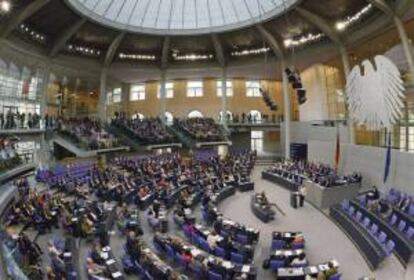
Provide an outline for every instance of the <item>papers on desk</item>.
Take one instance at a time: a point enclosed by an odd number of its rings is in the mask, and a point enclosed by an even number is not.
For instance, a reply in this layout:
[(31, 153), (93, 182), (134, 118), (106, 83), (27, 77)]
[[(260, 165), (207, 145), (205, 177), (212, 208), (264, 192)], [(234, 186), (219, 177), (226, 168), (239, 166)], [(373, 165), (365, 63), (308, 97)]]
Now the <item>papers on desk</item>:
[(317, 274), (319, 271), (317, 267), (315, 266), (311, 266), (313, 267), (308, 267), (310, 274)]
[(233, 268), (233, 266), (231, 262), (229, 261), (224, 261), (223, 260), (222, 265), (224, 268), (229, 269)]
[(321, 264), (318, 266), (320, 271), (325, 271), (329, 269), (329, 266), (326, 264)]
[(101, 258), (106, 259), (104, 260), (108, 259), (109, 255), (108, 253), (104, 252), (103, 252), (100, 254)]
[(108, 246), (106, 246), (102, 248), (103, 253), (104, 252), (108, 252), (111, 251), (111, 248)]
[(122, 277), (122, 273), (118, 271), (114, 273), (112, 273), (112, 278), (114, 278), (114, 279)]
[(284, 277), (299, 276), (304, 275), (304, 269), (302, 268), (279, 268), (277, 273), (278, 277)]
[(241, 271), (244, 273), (249, 273), (250, 271), (250, 267), (246, 265), (243, 265)]
[(333, 266), (337, 268), (338, 266), (339, 268), (339, 264), (336, 260), (332, 260), (331, 262)]
[(110, 260), (106, 261), (106, 263), (108, 266), (115, 263), (115, 260), (113, 259), (108, 259)]
[(194, 248), (191, 250), (191, 254), (195, 257), (201, 254), (201, 251), (198, 249)]

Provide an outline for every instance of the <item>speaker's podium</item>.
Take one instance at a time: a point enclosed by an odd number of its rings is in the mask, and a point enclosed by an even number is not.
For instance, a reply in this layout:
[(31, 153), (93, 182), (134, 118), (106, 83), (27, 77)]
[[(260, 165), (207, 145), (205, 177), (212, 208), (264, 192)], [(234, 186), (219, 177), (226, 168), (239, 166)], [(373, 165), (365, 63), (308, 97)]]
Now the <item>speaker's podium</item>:
[(296, 209), (297, 208), (300, 206), (301, 208), (303, 205), (303, 200), (301, 200), (299, 192), (291, 192), (290, 197), (290, 203), (291, 207)]

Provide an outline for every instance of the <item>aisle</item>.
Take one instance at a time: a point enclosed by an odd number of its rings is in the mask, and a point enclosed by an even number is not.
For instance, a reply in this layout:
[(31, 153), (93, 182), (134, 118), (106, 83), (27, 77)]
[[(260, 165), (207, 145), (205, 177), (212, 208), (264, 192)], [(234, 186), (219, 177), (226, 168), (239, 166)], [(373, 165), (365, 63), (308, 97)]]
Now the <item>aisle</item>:
[(373, 274), (370, 271), (365, 261), (356, 248), (343, 232), (327, 217), (317, 209), (308, 204), (300, 209), (294, 209), (289, 206), (289, 192), (283, 188), (272, 183), (261, 179), (261, 171), (266, 168), (258, 165), (253, 172), (252, 178), (255, 182), (255, 191), (265, 191), (270, 201), (277, 204), (287, 216), (282, 216), (279, 211), (276, 216), (276, 220), (266, 224), (263, 223), (254, 216), (250, 209), (250, 196), (253, 192), (245, 193), (239, 193), (227, 199), (220, 204), (220, 209), (225, 216), (242, 223), (261, 230), (260, 236), (260, 240), (255, 252), (255, 263), (259, 268), (259, 272), (258, 279), (274, 279), (269, 271), (261, 269), (263, 260), (269, 256), (269, 250), (271, 242), (271, 232), (275, 230), (282, 231), (303, 231), (306, 241), (306, 251), (310, 264), (316, 264), (328, 261), (334, 258), (340, 263), (340, 270), (344, 280), (355, 280), (364, 275), (370, 275), (375, 275), (377, 280), (401, 280), (406, 279), (405, 271), (399, 261), (394, 256), (387, 258), (379, 269)]

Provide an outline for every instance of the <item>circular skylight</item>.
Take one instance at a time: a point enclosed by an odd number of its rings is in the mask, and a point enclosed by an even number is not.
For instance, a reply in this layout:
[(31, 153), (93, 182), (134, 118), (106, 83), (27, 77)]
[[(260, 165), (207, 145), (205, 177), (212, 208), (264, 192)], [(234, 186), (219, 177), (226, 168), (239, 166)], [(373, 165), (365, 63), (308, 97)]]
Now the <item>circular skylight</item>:
[(282, 13), (300, 0), (67, 0), (73, 7), (86, 16), (93, 20), (109, 26), (128, 31), (158, 34), (174, 34), (178, 35), (208, 33), (226, 31), (254, 24), (269, 19)]

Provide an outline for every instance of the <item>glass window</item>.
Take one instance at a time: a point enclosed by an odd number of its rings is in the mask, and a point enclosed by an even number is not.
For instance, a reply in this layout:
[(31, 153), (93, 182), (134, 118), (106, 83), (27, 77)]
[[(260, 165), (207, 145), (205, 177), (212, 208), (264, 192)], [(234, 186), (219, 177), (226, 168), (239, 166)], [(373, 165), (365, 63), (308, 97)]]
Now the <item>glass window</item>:
[(130, 101), (145, 100), (146, 94), (145, 90), (146, 90), (145, 84), (140, 84), (136, 85), (132, 85), (131, 87), (130, 96)]
[(115, 88), (113, 91), (112, 101), (113, 103), (117, 103), (121, 102), (122, 98), (122, 92), (121, 88)]
[(113, 103), (113, 93), (112, 92), (108, 92), (107, 95), (107, 104), (109, 105)]
[(202, 97), (203, 95), (203, 82), (201, 81), (188, 81), (187, 84), (187, 97)]
[(251, 148), (252, 150), (256, 150), (258, 152), (262, 152), (263, 150), (263, 131), (253, 131), (252, 129), (251, 134)]
[[(174, 83), (172, 82), (167, 82), (166, 85), (166, 98), (169, 99), (174, 97)], [(159, 100), (160, 96), (161, 88), (161, 84), (158, 85), (157, 97)]]
[(261, 97), (261, 96), (260, 87), (261, 89), (260, 83), (259, 81), (246, 81), (246, 96), (251, 97)]
[[(229, 97), (233, 96), (233, 85), (232, 81), (228, 81), (227, 79), (226, 84), (226, 96)], [(217, 96), (221, 97), (222, 95), (222, 81), (220, 80), (218, 81), (217, 82)]]

